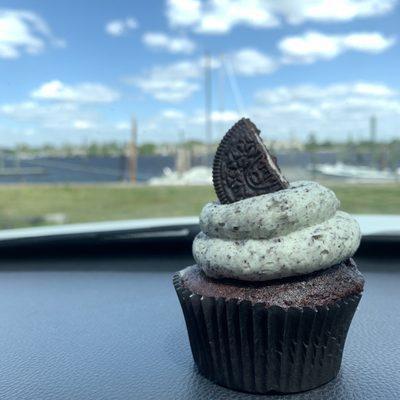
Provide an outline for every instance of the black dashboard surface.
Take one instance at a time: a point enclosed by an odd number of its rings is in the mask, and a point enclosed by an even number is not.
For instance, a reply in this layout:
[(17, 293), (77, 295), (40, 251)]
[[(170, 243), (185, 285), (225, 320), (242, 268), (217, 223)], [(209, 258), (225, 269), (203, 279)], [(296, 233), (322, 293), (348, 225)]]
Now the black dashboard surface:
[[(193, 364), (183, 318), (171, 281), (173, 272), (191, 263), (190, 247), (187, 242), (180, 247), (161, 249), (149, 246), (139, 251), (75, 253), (70, 249), (57, 249), (53, 255), (44, 257), (23, 249), (0, 259), (0, 313), (1, 317), (0, 340), (0, 398), (9, 400), (110, 399), (234, 399), (281, 398), (277, 396), (257, 396), (234, 392), (211, 383), (198, 374)], [(400, 399), (400, 347), (399, 342), (400, 320), (399, 306), (400, 262), (396, 257), (376, 257), (360, 254), (358, 261), (366, 279), (366, 289), (348, 336), (341, 372), (338, 378), (321, 388), (305, 393), (282, 397), (288, 399)]]

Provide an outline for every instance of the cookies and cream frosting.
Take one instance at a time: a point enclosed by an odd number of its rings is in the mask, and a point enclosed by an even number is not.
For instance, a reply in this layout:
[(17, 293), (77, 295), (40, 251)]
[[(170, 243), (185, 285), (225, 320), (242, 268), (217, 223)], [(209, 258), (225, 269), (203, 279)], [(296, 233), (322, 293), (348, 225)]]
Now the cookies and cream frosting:
[(203, 209), (200, 216), (201, 231), (193, 242), (193, 254), (197, 263), (208, 276), (216, 278), (232, 278), (251, 281), (261, 281), (309, 273), (332, 266), (352, 256), (358, 248), (361, 236), (358, 224), (349, 214), (338, 210), (340, 203), (332, 191), (316, 182), (301, 181), (292, 183), (288, 189), (249, 198), (229, 204), (209, 203)]

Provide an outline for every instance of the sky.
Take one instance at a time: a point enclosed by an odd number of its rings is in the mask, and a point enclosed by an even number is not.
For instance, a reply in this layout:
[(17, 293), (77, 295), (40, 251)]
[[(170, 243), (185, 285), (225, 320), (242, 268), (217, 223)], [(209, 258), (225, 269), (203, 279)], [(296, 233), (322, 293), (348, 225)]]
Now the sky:
[(209, 65), (212, 85), (212, 138), (217, 141), (238, 118), (249, 116), (261, 130), (264, 138), (286, 140), (292, 138), (306, 140), (310, 132), (314, 132), (318, 140), (359, 140), (368, 138), (369, 117), (376, 115), (378, 123), (378, 139), (389, 140), (400, 136), (400, 5), (398, 0), (200, 0), (152, 0), (142, 1), (120, 0), (2, 0), (0, 6), (0, 146), (11, 146), (17, 143), (43, 144), (84, 143), (92, 141), (128, 141), (131, 116), (137, 118), (139, 142), (174, 142), (181, 138), (204, 139), (204, 70)]

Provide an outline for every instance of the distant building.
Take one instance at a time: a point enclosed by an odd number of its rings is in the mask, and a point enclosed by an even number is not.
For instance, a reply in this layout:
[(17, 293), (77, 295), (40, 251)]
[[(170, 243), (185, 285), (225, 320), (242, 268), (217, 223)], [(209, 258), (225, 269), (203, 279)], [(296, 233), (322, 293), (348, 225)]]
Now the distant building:
[[(299, 140), (295, 137), (291, 137), (290, 139), (286, 140), (264, 140), (267, 147), (271, 149), (276, 152), (295, 151), (304, 151), (304, 144)], [(182, 144), (176, 143), (164, 143), (156, 145), (155, 154), (166, 156), (166, 155), (173, 156), (177, 155), (178, 149), (182, 149)], [(186, 142), (184, 146), (190, 153), (192, 157), (199, 157), (203, 156), (207, 154), (209, 148), (205, 143), (197, 142)], [(213, 143), (212, 147), (212, 151), (215, 152), (218, 146), (218, 143)]]

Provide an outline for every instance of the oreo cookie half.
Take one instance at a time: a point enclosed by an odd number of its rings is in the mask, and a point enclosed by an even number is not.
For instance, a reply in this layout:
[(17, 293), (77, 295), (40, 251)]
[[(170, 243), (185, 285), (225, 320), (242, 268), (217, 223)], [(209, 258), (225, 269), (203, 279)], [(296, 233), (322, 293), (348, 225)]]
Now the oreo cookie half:
[(213, 182), (216, 194), (222, 204), (232, 203), (243, 199), (277, 191), (288, 188), (289, 184), (285, 177), (282, 174), (276, 162), (276, 158), (272, 156), (261, 139), (259, 130), (248, 118), (242, 118), (226, 133), (217, 149), (213, 164)]

